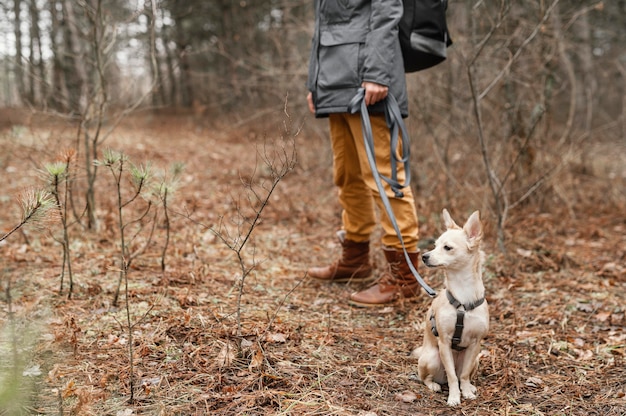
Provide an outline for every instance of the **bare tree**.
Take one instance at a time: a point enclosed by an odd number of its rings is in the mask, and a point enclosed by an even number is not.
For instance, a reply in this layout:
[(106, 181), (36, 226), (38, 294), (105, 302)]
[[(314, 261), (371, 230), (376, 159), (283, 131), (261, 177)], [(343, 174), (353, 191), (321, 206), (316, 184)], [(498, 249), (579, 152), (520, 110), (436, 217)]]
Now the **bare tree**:
[(25, 89), (23, 69), (22, 42), (22, 32), (21, 28), (22, 24), (21, 15), (21, 0), (14, 0), (13, 4), (14, 20), (15, 51), (15, 61), (14, 65), (15, 79), (18, 95), (22, 101), (25, 96)]
[(80, 26), (76, 17), (74, 6), (74, 2), (69, 0), (62, 0), (63, 25), (65, 46), (67, 52), (64, 56), (65, 62), (64, 74), (65, 78), (65, 83), (69, 92), (71, 109), (78, 114), (83, 114), (87, 105), (88, 81), (86, 65), (87, 61), (84, 51), (85, 45), (80, 34)]
[(50, 84), (50, 93), (49, 97), (45, 97), (49, 106), (58, 111), (65, 112), (70, 109), (69, 98), (65, 76), (65, 54), (64, 43), (58, 41), (59, 37), (64, 33), (61, 26), (61, 21), (58, 8), (62, 5), (58, 0), (50, 0), (48, 3), (48, 8), (51, 20), (50, 33), (50, 45), (52, 56), (52, 64)]
[(156, 20), (158, 17), (155, 1), (151, 0), (146, 0), (144, 6), (145, 10), (144, 13), (147, 18), (148, 48), (149, 67), (151, 75), (152, 83), (154, 86), (154, 90), (152, 96), (152, 101), (154, 105), (164, 104), (166, 101), (162, 72), (159, 60), (157, 45)]
[(29, 101), (34, 105), (40, 105), (43, 97), (47, 96), (47, 87), (44, 61), (42, 51), (42, 38), (40, 28), (40, 13), (36, 0), (29, 0), (30, 29), (29, 48), (29, 71), (28, 75), (29, 83), (29, 89), (28, 93)]
[[(493, 216), (497, 225), (499, 243), (503, 249), (510, 214), (530, 204), (540, 209), (549, 209), (554, 200), (561, 200), (574, 216), (572, 201), (562, 197), (564, 181), (572, 165), (581, 159), (583, 139), (592, 136), (602, 124), (599, 102), (607, 98), (619, 108), (623, 99), (610, 91), (601, 94), (600, 74), (612, 72), (613, 62), (599, 56), (614, 52), (608, 45), (609, 32), (603, 37), (598, 36), (597, 22), (607, 17), (598, 12), (601, 3), (591, 0), (580, 2), (565, 0), (520, 3), (503, 0), (467, 3), (465, 8), (451, 3), (449, 24), (455, 45), (451, 48), (448, 61), (441, 66), (409, 78), (413, 112), (420, 114), (419, 124), (412, 129), (417, 154), (424, 156), (426, 164), (416, 165), (416, 178), (423, 178), (422, 191), (456, 196), (445, 203), (458, 204), (468, 198), (474, 207), (479, 207)], [(435, 152), (424, 152), (424, 131), (432, 136)], [(602, 127), (605, 132), (617, 127), (613, 117)], [(599, 63), (602, 59), (609, 68), (602, 70)], [(587, 30), (583, 17), (587, 18), (592, 31)], [(611, 116), (620, 116), (616, 110)]]

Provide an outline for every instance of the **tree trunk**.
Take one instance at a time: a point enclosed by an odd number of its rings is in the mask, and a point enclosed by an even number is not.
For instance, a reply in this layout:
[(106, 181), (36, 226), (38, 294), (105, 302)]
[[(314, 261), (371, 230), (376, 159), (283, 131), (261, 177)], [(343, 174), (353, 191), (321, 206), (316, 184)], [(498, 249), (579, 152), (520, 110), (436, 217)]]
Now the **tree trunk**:
[(179, 73), (180, 97), (180, 103), (185, 107), (191, 107), (194, 95), (193, 94), (193, 87), (191, 77), (192, 72), (187, 49), (190, 45), (186, 34), (184, 30), (184, 25), (182, 20), (178, 19), (175, 21), (176, 53), (176, 57), (178, 61), (180, 70)]
[(52, 61), (52, 69), (50, 94), (47, 98), (47, 105), (58, 111), (65, 112), (69, 110), (69, 99), (67, 87), (65, 82), (64, 69), (64, 58), (65, 52), (63, 46), (63, 42), (58, 42), (58, 37), (63, 35), (61, 28), (61, 24), (58, 13), (57, 6), (59, 4), (58, 0), (50, 0), (49, 4), (49, 8), (51, 19), (50, 42), (51, 51), (53, 56)]
[(29, 5), (29, 11), (31, 23), (30, 28), (30, 40), (29, 85), (29, 99), (33, 105), (40, 106), (44, 105), (43, 99), (47, 94), (47, 84), (43, 57), (42, 52), (41, 32), (39, 26), (40, 16), (36, 0), (30, 0)]
[(34, 0), (29, 0), (28, 5), (28, 9), (30, 17), (29, 35), (28, 42), (29, 52), (27, 66), (27, 71), (25, 77), (26, 99), (29, 105), (35, 105), (36, 73), (35, 69), (36, 65), (36, 44), (35, 26), (35, 19), (33, 11), (34, 6), (33, 3)]
[(587, 138), (591, 134), (593, 115), (595, 91), (597, 90), (597, 84), (593, 67), (592, 40), (591, 27), (589, 21), (589, 17), (588, 13), (584, 13), (577, 22), (576, 26), (578, 38), (581, 40), (577, 48), (582, 70), (582, 89), (579, 101), (582, 105), (585, 116), (584, 120), (583, 130)]
[(149, 43), (148, 48), (148, 62), (151, 75), (152, 87), (152, 104), (155, 106), (162, 105), (165, 101), (163, 79), (158, 56), (156, 41), (156, 6), (153, 0), (146, 0), (145, 5), (145, 14), (147, 18), (147, 30), (149, 35), (148, 38)]
[(25, 97), (25, 90), (23, 69), (22, 48), (21, 14), (21, 0), (14, 0), (13, 7), (14, 5), (14, 25), (15, 47), (16, 52), (15, 55), (15, 64), (14, 69), (16, 86), (19, 99), (23, 101)]
[(78, 26), (73, 8), (73, 0), (62, 0), (64, 23), (64, 39), (66, 43), (67, 53), (65, 56), (64, 77), (70, 97), (70, 101), (71, 109), (79, 114), (83, 114), (87, 108), (88, 79), (85, 64), (85, 57), (81, 50), (81, 40), (79, 35)]
[(170, 47), (170, 40), (165, 31), (164, 31), (162, 35), (162, 39), (164, 48), (165, 58), (165, 62), (167, 70), (168, 84), (168, 88), (164, 102), (168, 104), (173, 106), (178, 104), (177, 99), (179, 88), (178, 79), (175, 72), (174, 65), (175, 60), (174, 52)]

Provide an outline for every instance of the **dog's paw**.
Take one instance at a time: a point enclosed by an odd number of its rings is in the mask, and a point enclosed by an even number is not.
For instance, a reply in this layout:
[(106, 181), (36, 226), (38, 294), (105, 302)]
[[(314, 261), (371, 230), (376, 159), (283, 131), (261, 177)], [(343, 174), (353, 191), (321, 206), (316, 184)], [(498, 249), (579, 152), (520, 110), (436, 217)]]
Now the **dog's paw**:
[(475, 399), (477, 390), (476, 387), (469, 382), (461, 382), (461, 389), (463, 397), (467, 399)]
[(460, 398), (460, 394), (456, 393), (456, 394), (451, 393), (448, 397), (447, 404), (452, 407), (459, 405), (461, 402)]
[(441, 385), (435, 382), (431, 381), (425, 381), (424, 384), (431, 390), (435, 392), (440, 392), (441, 390)]

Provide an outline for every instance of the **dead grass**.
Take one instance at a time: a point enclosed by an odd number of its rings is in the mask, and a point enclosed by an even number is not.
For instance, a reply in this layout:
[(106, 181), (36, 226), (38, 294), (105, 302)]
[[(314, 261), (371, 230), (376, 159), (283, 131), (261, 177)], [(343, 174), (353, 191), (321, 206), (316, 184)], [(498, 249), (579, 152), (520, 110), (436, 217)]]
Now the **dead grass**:
[[(233, 131), (228, 136), (197, 128), (179, 115), (177, 119), (130, 120), (107, 145), (118, 146), (138, 161), (152, 160), (156, 165), (184, 161), (187, 165), (181, 187), (172, 203), (174, 232), (166, 273), (161, 273), (158, 243), (135, 263), (129, 275), (134, 332), (136, 403), (129, 403), (128, 347), (121, 310), (110, 305), (117, 280), (114, 230), (104, 227), (96, 234), (73, 229), (77, 291), (71, 302), (58, 294), (61, 247), (48, 236), (29, 232), (0, 246), (3, 261), (0, 324), (7, 326), (6, 286), (9, 281), (24, 368), (40, 367), (40, 375), (21, 377), (30, 399), (23, 402), (18, 414), (143, 415), (457, 415), (626, 415), (625, 249), (626, 222), (623, 200), (600, 206), (594, 202), (577, 205), (574, 218), (569, 207), (556, 204), (546, 211), (533, 203), (513, 213), (508, 223), (508, 254), (497, 252), (493, 235), (486, 235), (488, 257), (485, 280), (492, 319), (477, 379), (478, 398), (452, 410), (445, 405), (446, 394), (433, 394), (416, 380), (416, 367), (408, 355), (421, 342), (420, 326), (429, 303), (428, 297), (379, 310), (354, 309), (345, 300), (354, 287), (321, 285), (304, 277), (305, 268), (330, 257), (340, 249), (331, 237), (339, 221), (329, 174), (330, 162), (325, 142), (313, 137), (297, 137), (300, 166), (281, 183), (253, 237), (254, 254), (246, 258), (257, 266), (245, 283), (242, 310), (243, 336), (236, 336), (236, 299), (239, 268), (232, 252), (206, 228), (233, 218), (242, 189), (241, 182), (256, 164), (254, 144), (262, 140), (263, 132)], [(0, 195), (0, 228), (8, 228), (15, 217), (13, 194), (35, 180), (36, 161), (53, 157), (52, 149), (71, 139), (71, 130), (34, 125), (0, 132), (0, 168), (7, 179)], [(421, 231), (424, 244), (439, 233), (437, 220), (441, 207), (434, 189), (431, 196), (420, 201)], [(623, 179), (580, 176), (578, 192), (592, 201), (602, 200), (596, 182), (624, 185)], [(0, 339), (0, 375), (13, 364), (7, 355), (10, 339)], [(440, 277), (422, 269), (433, 286), (440, 287)], [(108, 208), (104, 191), (100, 193), (102, 217), (106, 219)], [(20, 336), (28, 327), (36, 331), (31, 337)]]

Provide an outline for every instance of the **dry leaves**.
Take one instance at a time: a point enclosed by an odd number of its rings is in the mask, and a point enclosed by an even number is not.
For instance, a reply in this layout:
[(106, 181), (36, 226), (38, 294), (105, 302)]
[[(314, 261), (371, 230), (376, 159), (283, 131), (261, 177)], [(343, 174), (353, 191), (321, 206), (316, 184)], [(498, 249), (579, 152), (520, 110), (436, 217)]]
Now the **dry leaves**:
[[(444, 393), (433, 393), (417, 380), (415, 362), (407, 356), (421, 341), (421, 325), (431, 300), (427, 297), (374, 311), (352, 308), (345, 302), (354, 285), (325, 285), (305, 279), (297, 288), (305, 269), (339, 252), (331, 230), (339, 221), (331, 182), (327, 181), (329, 165), (318, 161), (322, 144), (306, 140), (301, 142), (303, 165), (282, 183), (268, 208), (268, 217), (255, 232), (253, 253), (245, 260), (258, 262), (243, 288), (240, 306), (236, 303), (240, 272), (237, 258), (209, 228), (223, 223), (233, 234), (245, 221), (236, 222), (233, 197), (242, 191), (238, 171), (258, 163), (250, 142), (234, 137), (218, 141), (210, 131), (189, 131), (170, 119), (149, 123), (161, 126), (147, 134), (144, 127), (125, 126), (124, 137), (110, 137), (110, 146), (133, 147), (128, 138), (141, 138), (141, 156), (186, 161), (191, 168), (172, 204), (172, 237), (167, 271), (161, 271), (159, 262), (163, 239), (161, 223), (155, 228), (156, 243), (134, 262), (129, 278), (131, 306), (155, 305), (147, 316), (144, 307), (130, 308), (134, 324), (132, 342), (119, 321), (126, 311), (110, 306), (117, 275), (115, 227), (103, 226), (99, 233), (75, 232), (76, 295), (71, 302), (58, 295), (59, 245), (55, 241), (27, 233), (14, 244), (2, 244), (4, 257), (0, 311), (6, 311), (6, 282), (11, 280), (12, 310), (20, 322), (41, 322), (43, 334), (21, 374), (38, 387), (32, 405), (37, 414), (58, 414), (61, 403), (66, 414), (130, 416), (134, 414), (227, 415), (247, 414), (254, 416), (278, 414), (309, 415), (451, 415)], [(488, 262), (484, 275), (491, 315), (490, 333), (484, 341), (477, 378), (478, 399), (464, 402), (455, 414), (478, 415), (623, 415), (625, 392), (626, 308), (623, 208), (577, 204), (574, 218), (562, 206), (545, 203), (552, 211), (540, 213), (531, 203), (509, 214), (507, 256), (498, 252), (490, 216), (484, 215), (490, 230), (485, 237)], [(436, 217), (441, 210), (441, 197), (420, 200), (421, 236), (426, 239), (439, 233)], [(0, 140), (0, 150), (26, 169), (38, 153), (16, 142)], [(128, 404), (130, 384), (128, 349), (133, 347), (133, 383), (137, 400)], [(112, 211), (106, 198), (109, 184), (101, 181), (101, 214)], [(433, 285), (441, 285), (441, 274), (420, 268)], [(222, 155), (237, 155), (237, 165), (221, 156), (219, 169), (214, 158), (217, 147)], [(385, 264), (378, 245), (371, 243), (379, 271)], [(457, 197), (454, 204), (465, 207), (475, 204)], [(62, 132), (46, 126), (43, 137)], [(0, 223), (8, 224), (7, 212), (0, 210)], [(243, 335), (237, 335), (237, 306)], [(592, 197), (595, 186), (583, 191)], [(5, 325), (7, 313), (0, 315)]]

